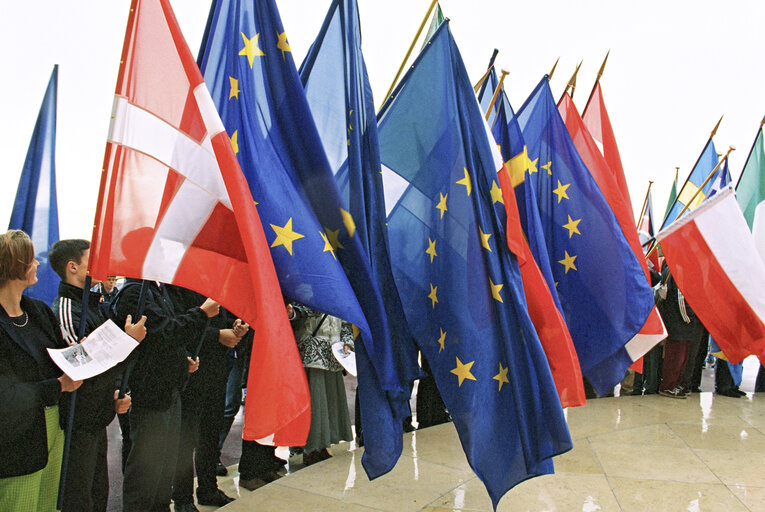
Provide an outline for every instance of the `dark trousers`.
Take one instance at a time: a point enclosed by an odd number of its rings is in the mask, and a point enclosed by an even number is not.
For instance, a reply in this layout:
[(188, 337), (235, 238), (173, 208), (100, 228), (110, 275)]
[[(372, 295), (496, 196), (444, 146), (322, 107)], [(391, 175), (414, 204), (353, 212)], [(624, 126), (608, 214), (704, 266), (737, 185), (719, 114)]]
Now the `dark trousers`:
[(164, 410), (156, 410), (133, 405), (129, 413), (131, 439), (132, 443), (125, 470), (123, 481), (123, 512), (143, 512), (159, 510), (167, 511), (170, 503), (173, 479), (177, 457), (181, 419), (181, 405), (179, 393), (175, 392), (170, 407)]
[(730, 391), (738, 388), (733, 379), (727, 362), (718, 358), (715, 371), (715, 392), (721, 392)]
[(242, 447), (241, 456), (238, 468), (241, 479), (246, 480), (260, 477), (279, 468), (275, 454), (275, 447), (261, 445), (254, 441), (248, 441), (242, 440)]
[[(700, 339), (688, 341), (687, 356), (687, 362), (683, 371), (683, 375), (680, 382), (680, 386), (686, 391), (694, 389), (700, 385), (701, 373), (701, 368), (696, 372), (696, 365), (700, 363), (703, 367), (703, 358), (700, 362), (698, 359), (698, 355), (701, 351), (701, 346), (702, 344)], [(694, 387), (694, 375), (698, 373), (699, 380), (698, 384)], [(707, 344), (708, 348), (708, 336), (706, 336)]]
[(642, 382), (645, 394), (654, 394), (658, 393), (660, 384), (662, 377), (663, 359), (664, 343), (660, 343), (651, 349), (643, 358), (643, 371)]
[(224, 407), (222, 426), (219, 436), (218, 450), (221, 450), (234, 421), (236, 415), (241, 407), (242, 389), (242, 374), (244, 367), (244, 357), (240, 354), (239, 357), (229, 359), (230, 363), (230, 368), (226, 385), (225, 408)]
[(107, 509), (109, 489), (107, 459), (107, 435), (105, 428), (97, 432), (90, 432), (74, 430), (71, 435), (67, 479), (62, 510), (64, 512), (103, 512)]
[(117, 415), (122, 437), (121, 460), (121, 469), (124, 475), (127, 460), (131, 446), (129, 413), (126, 413)]
[(765, 367), (760, 365), (756, 379), (755, 386), (755, 392), (765, 392)]
[(662, 373), (662, 378), (660, 390), (672, 390), (681, 383), (688, 360), (688, 347), (690, 342), (687, 340), (675, 340), (667, 339), (665, 343)]
[(174, 479), (173, 500), (177, 503), (193, 503), (193, 481), (195, 468), (198, 481), (198, 494), (215, 492), (217, 488), (216, 466), (219, 455), (218, 443), (225, 405), (227, 372), (225, 367), (209, 366), (192, 375), (181, 399), (182, 407), (181, 433)]

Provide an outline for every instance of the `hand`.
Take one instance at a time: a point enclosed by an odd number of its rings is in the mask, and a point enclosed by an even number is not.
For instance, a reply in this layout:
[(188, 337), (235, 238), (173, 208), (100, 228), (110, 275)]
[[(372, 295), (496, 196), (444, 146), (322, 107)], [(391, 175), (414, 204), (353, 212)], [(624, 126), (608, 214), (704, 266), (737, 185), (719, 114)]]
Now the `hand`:
[(220, 307), (218, 303), (208, 297), (200, 307), (209, 319), (210, 318), (218, 315)]
[(114, 397), (114, 406), (115, 410), (118, 414), (122, 414), (126, 413), (129, 409), (132, 403), (131, 398), (129, 393), (124, 396), (123, 398), (119, 399), (119, 390), (115, 390)]
[(234, 348), (240, 342), (241, 338), (240, 336), (237, 336), (234, 329), (220, 329), (219, 332), (219, 337), (218, 341), (223, 345), (229, 348)]
[(58, 379), (60, 383), (62, 393), (63, 392), (71, 392), (76, 390), (82, 385), (83, 381), (81, 380), (72, 380), (68, 375), (64, 373)]
[(240, 338), (246, 335), (249, 330), (249, 325), (241, 320), (237, 318), (233, 325), (233, 331), (236, 336)]
[(295, 318), (295, 311), (292, 305), (293, 304), (287, 304), (286, 307), (287, 312), (289, 321), (290, 320), (294, 320)]
[(131, 315), (127, 315), (126, 320), (124, 331), (135, 340), (140, 343), (145, 337), (146, 333), (145, 323), (146, 323), (147, 318), (144, 314), (141, 318), (137, 323), (133, 324)]
[(200, 362), (199, 361), (199, 357), (198, 357), (194, 360), (187, 356), (188, 368), (188, 373), (193, 373), (197, 371), (199, 367)]

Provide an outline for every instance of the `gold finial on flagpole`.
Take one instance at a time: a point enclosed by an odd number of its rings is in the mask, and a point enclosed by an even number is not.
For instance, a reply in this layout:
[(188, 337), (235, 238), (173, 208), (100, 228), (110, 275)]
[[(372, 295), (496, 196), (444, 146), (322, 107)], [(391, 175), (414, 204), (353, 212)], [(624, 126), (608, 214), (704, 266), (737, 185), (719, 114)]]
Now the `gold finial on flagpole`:
[(548, 80), (549, 82), (552, 78), (559, 62), (560, 58), (561, 57), (558, 57), (549, 73), (548, 74)]
[(711, 133), (709, 138), (711, 139), (716, 133), (722, 120), (724, 116), (724, 113), (718, 121)]
[(603, 74), (607, 60), (610, 54), (610, 49), (609, 49), (599, 70), (596, 78), (596, 82), (600, 81), (601, 78)]
[(501, 76), (491, 99), (489, 106), (485, 115), (485, 119), (488, 120), (496, 102), (500, 92), (502, 88), (505, 77), (510, 73), (502, 68), (501, 72)]

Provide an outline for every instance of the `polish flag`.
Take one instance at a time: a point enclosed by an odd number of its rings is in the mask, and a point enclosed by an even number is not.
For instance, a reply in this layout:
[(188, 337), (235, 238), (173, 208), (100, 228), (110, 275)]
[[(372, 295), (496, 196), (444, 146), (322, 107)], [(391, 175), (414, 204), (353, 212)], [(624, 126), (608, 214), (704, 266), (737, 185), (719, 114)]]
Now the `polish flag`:
[[(618, 172), (609, 165), (578, 112), (570, 96), (566, 92), (559, 105), (559, 110), (577, 150), (580, 156), (593, 177), (613, 212), (627, 241), (644, 271), (646, 278), (650, 284), (650, 274), (634, 220), (630, 198), (624, 182), (620, 160)], [(640, 331), (624, 346), (634, 363), (631, 369), (642, 373), (642, 356), (667, 336), (666, 329), (655, 305)], [(615, 140), (612, 135), (605, 140), (615, 148)], [(618, 150), (615, 156), (618, 162)], [(606, 146), (602, 145), (605, 153)], [(623, 177), (620, 181), (619, 174)]]
[(701, 203), (701, 205), (660, 232), (657, 237), (673, 277), (688, 303), (731, 362), (735, 365), (752, 353), (765, 361), (765, 274), (765, 266), (759, 255), (752, 236), (732, 189), (727, 188)]
[(254, 333), (247, 399), (251, 414), (245, 414), (244, 437), (276, 444), (298, 446), (304, 445), (310, 426), (310, 401), (307, 383), (258, 213), (221, 121), (193, 57), (181, 33), (168, 0), (133, 0), (126, 32), (102, 174), (89, 262), (91, 276), (102, 280), (108, 275), (119, 275), (176, 284), (212, 298), (251, 325)]

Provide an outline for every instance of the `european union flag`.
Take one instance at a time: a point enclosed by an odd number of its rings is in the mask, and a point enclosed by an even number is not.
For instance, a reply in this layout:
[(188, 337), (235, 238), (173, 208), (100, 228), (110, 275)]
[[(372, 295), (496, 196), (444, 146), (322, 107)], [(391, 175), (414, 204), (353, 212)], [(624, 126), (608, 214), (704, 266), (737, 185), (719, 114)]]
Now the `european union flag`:
[[(417, 353), (394, 282), (390, 266), (376, 118), (373, 99), (362, 51), (357, 0), (334, 0), (319, 33), (300, 70), (309, 104), (337, 183), (353, 218), (358, 220), (357, 235), (368, 257), (371, 268), (383, 296), (391, 338), (389, 346), (377, 346), (387, 352), (383, 360), (394, 362), (399, 382), (410, 385), (420, 375)], [(408, 388), (402, 393), (383, 393), (374, 372), (359, 372), (359, 396), (365, 445), (364, 464), (371, 479), (388, 471), (395, 465), (402, 449), (401, 440), (403, 419), (411, 415), (408, 402), (410, 394)]]
[(584, 374), (600, 394), (604, 394), (621, 380), (632, 361), (624, 346), (643, 326), (654, 305), (649, 286), (639, 262), (628, 244), (612, 211), (577, 152), (559, 113), (545, 76), (517, 114), (529, 155), (541, 172), (528, 173), (524, 179), (533, 182), (546, 244), (558, 293)]
[(492, 205), (492, 193), (502, 161), (494, 148), (447, 21), (441, 25), (378, 116), (393, 271), (411, 329), (432, 369), (433, 375), (457, 429), (469, 463), (486, 486), (494, 506), (509, 489), (525, 479), (553, 472), (552, 457), (571, 448), (571, 441), (545, 355), (527, 312), (517, 259), (507, 250), (503, 225)]
[[(718, 163), (718, 156), (712, 138), (710, 138), (683, 186), (680, 190), (674, 202), (665, 217), (661, 229), (663, 229), (676, 220), (676, 218), (693, 197)], [(714, 178), (712, 178), (706, 184), (687, 209), (691, 210), (698, 206), (708, 195), (713, 185)]]
[(35, 247), (36, 257), (40, 263), (37, 272), (38, 282), (24, 291), (27, 295), (50, 305), (57, 296), (60, 279), (48, 263), (48, 252), (51, 245), (59, 239), (59, 230), (56, 187), (55, 157), (58, 65), (54, 65), (30, 143), (18, 187), (9, 225), (9, 229), (17, 229), (25, 231), (31, 238)]

